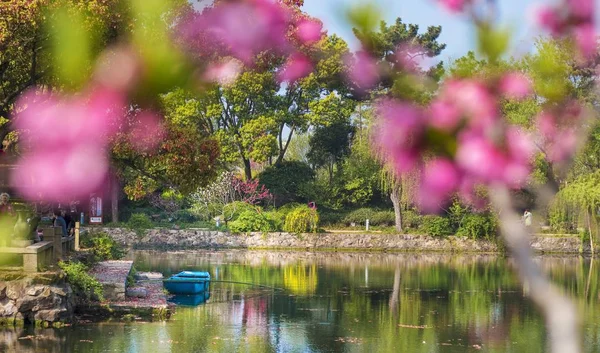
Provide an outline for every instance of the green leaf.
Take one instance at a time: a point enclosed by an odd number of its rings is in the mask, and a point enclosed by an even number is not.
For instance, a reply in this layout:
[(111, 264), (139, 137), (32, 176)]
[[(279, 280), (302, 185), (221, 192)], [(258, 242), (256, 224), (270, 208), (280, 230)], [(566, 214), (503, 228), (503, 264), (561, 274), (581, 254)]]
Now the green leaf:
[(509, 30), (505, 29), (493, 29), (486, 26), (482, 26), (478, 28), (478, 51), (487, 57), (491, 62), (495, 62), (507, 51), (510, 41), (511, 34)]

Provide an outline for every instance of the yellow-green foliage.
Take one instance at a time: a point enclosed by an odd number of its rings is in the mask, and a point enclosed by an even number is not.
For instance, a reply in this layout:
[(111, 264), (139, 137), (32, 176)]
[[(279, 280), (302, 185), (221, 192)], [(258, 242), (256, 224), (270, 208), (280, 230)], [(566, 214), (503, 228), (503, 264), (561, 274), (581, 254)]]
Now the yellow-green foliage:
[(316, 232), (318, 225), (319, 221), (319, 217), (317, 211), (308, 207), (308, 206), (303, 205), (295, 208), (286, 215), (284, 226), (284, 231), (294, 233)]
[(67, 275), (66, 279), (74, 288), (77, 293), (87, 300), (95, 300), (102, 301), (104, 300), (103, 293), (103, 287), (95, 278), (88, 274), (88, 268), (83, 263), (77, 262), (59, 262), (59, 266)]

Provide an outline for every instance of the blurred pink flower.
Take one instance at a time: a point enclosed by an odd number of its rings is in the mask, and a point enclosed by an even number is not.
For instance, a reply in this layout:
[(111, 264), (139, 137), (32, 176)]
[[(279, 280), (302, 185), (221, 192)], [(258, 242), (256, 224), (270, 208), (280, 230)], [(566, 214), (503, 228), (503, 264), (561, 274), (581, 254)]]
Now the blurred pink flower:
[(108, 172), (107, 151), (108, 139), (117, 132), (124, 109), (124, 99), (121, 94), (105, 89), (96, 88), (79, 96), (61, 97), (34, 89), (27, 92), (19, 99), (14, 117), (15, 127), (21, 134), (24, 143), (23, 154), (11, 176), (14, 184), (25, 197), (38, 200), (42, 196), (45, 200), (56, 201), (67, 201), (86, 196), (95, 191), (105, 179)]
[(502, 180), (503, 171), (506, 164), (506, 158), (497, 147), (483, 137), (475, 134), (466, 134), (459, 138), (458, 148), (455, 157), (457, 164), (461, 170), (484, 183), (488, 183)]
[(575, 27), (574, 32), (575, 39), (578, 49), (582, 56), (586, 59), (591, 58), (597, 51), (597, 38), (594, 26), (590, 23), (586, 23)]
[(322, 33), (322, 25), (319, 21), (307, 19), (302, 19), (297, 25), (296, 36), (302, 43), (306, 45), (311, 44), (320, 40)]
[(470, 1), (471, 0), (437, 0), (447, 9), (452, 12), (461, 12), (464, 8)]
[(420, 183), (419, 200), (420, 209), (426, 212), (434, 212), (439, 211), (440, 207), (448, 200), (451, 195), (459, 186), (461, 177), (459, 172), (450, 160), (443, 158), (438, 158), (427, 163)]
[(538, 25), (542, 28), (548, 31), (553, 35), (557, 35), (561, 33), (564, 26), (563, 21), (560, 14), (555, 8), (548, 6), (544, 5), (539, 7), (535, 9), (535, 18)]
[(586, 22), (591, 22), (594, 15), (595, 8), (594, 7), (594, 0), (566, 0), (567, 5), (571, 14), (579, 20), (588, 21)]
[(105, 151), (102, 147), (83, 143), (81, 145), (68, 148), (49, 149), (27, 154), (19, 160), (15, 170), (11, 176), (13, 185), (17, 187), (21, 195), (30, 200), (37, 200), (42, 199), (47, 201), (62, 202), (67, 202), (87, 197), (101, 187), (106, 178), (109, 168)]
[(430, 104), (428, 112), (429, 124), (433, 127), (439, 129), (443, 131), (450, 132), (457, 128), (459, 123), (461, 119), (461, 113), (455, 105), (445, 100), (436, 99)]
[(15, 127), (21, 131), (26, 140), (30, 143), (32, 148), (39, 146), (43, 148), (73, 144), (77, 144), (81, 141), (100, 144), (115, 133), (118, 129), (119, 121), (123, 111), (123, 97), (117, 93), (101, 89), (93, 91), (86, 96), (63, 98), (33, 89), (24, 94), (18, 99), (15, 120)]
[(513, 99), (523, 99), (531, 94), (531, 84), (528, 78), (524, 75), (520, 73), (513, 72), (507, 74), (501, 79), (500, 84), (500, 91), (506, 96)]
[(153, 112), (143, 111), (136, 116), (133, 126), (129, 134), (129, 141), (133, 148), (142, 153), (152, 153), (160, 144), (164, 139), (165, 130), (164, 129), (161, 118)]
[(552, 162), (560, 163), (570, 158), (575, 151), (577, 147), (578, 141), (578, 135), (574, 129), (570, 128), (559, 131), (555, 136), (555, 140), (549, 141), (546, 147), (546, 154), (548, 159)]
[(446, 83), (441, 96), (448, 101), (453, 102), (468, 119), (471, 126), (479, 128), (487, 128), (498, 119), (498, 113), (496, 99), (483, 84), (475, 80), (463, 79), (465, 80), (454, 80)]
[(203, 77), (205, 81), (217, 83), (221, 85), (229, 85), (233, 83), (237, 78), (241, 72), (243, 68), (243, 66), (241, 62), (235, 59), (230, 59), (223, 62), (215, 63), (210, 63), (207, 67)]
[(364, 51), (357, 51), (354, 56), (347, 56), (345, 61), (349, 68), (348, 77), (351, 82), (357, 85), (359, 89), (364, 90), (374, 87), (380, 79), (379, 69), (376, 60), (368, 53)]
[(410, 171), (416, 166), (419, 152), (416, 146), (423, 132), (424, 124), (424, 120), (419, 109), (412, 105), (394, 100), (382, 100), (377, 103), (376, 110), (377, 114), (380, 118), (378, 125), (374, 131), (374, 142), (379, 149), (384, 155), (383, 157), (391, 162), (399, 173)]
[(190, 43), (199, 43), (200, 47), (195, 49), (210, 52), (216, 47), (223, 43), (223, 49), (247, 64), (251, 64), (254, 56), (263, 51), (270, 50), (285, 52), (289, 50), (290, 44), (286, 36), (291, 22), (291, 16), (286, 8), (277, 2), (266, 0), (255, 0), (243, 2), (221, 2), (212, 8), (207, 9), (201, 14), (190, 15), (178, 29), (179, 34), (183, 37), (183, 45)]
[(284, 66), (278, 74), (277, 77), (280, 82), (284, 82), (284, 81), (292, 83), (296, 81), (301, 78), (305, 77), (310, 74), (313, 68), (313, 64), (311, 62), (304, 54), (296, 53), (289, 57)]

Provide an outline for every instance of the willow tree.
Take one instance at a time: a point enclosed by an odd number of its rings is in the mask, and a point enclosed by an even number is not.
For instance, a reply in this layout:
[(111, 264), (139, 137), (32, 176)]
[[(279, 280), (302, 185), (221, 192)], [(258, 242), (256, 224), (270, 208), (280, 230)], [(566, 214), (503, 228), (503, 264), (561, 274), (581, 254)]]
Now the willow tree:
[(598, 212), (600, 208), (600, 170), (593, 173), (582, 175), (564, 187), (558, 192), (553, 207), (555, 212), (563, 212), (568, 213), (573, 212), (584, 217), (585, 226), (589, 232), (591, 253), (594, 253), (594, 236), (598, 236), (599, 231), (598, 226), (600, 219)]

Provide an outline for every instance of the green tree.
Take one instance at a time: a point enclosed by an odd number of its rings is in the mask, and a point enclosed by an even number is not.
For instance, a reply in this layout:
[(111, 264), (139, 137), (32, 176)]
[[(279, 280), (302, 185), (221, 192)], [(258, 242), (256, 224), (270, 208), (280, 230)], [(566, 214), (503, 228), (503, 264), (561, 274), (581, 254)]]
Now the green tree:
[(313, 133), (309, 142), (310, 150), (308, 154), (308, 158), (311, 164), (316, 167), (324, 167), (328, 170), (330, 186), (333, 180), (334, 170), (336, 165), (340, 167), (344, 158), (350, 154), (350, 145), (355, 129), (348, 121), (339, 121), (326, 126), (317, 127)]

